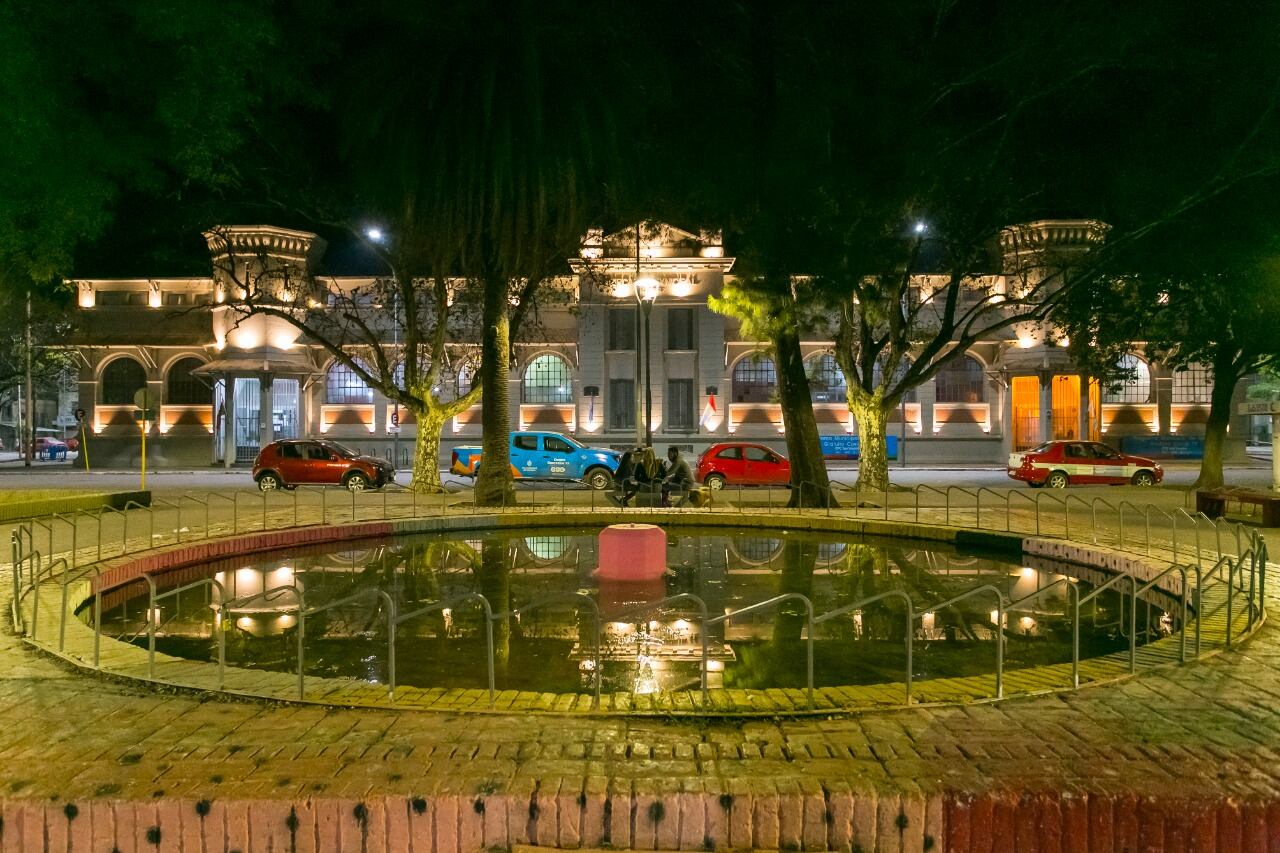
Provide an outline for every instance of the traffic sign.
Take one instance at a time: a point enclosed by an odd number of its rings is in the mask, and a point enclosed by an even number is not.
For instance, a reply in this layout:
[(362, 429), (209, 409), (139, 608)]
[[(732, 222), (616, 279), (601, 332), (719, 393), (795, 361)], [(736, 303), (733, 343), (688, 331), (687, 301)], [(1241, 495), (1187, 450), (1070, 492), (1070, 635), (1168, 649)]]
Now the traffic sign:
[(159, 403), (158, 395), (148, 388), (142, 387), (136, 392), (133, 399), (135, 408), (146, 410), (152, 410), (156, 409)]

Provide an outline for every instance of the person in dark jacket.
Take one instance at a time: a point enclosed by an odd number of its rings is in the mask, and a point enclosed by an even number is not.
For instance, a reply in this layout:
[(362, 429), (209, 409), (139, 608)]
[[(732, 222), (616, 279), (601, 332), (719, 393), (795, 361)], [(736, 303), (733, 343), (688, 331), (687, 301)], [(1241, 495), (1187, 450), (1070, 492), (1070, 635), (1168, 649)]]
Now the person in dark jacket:
[(681, 456), (677, 447), (670, 446), (667, 453), (668, 463), (666, 475), (663, 480), (662, 499), (663, 506), (670, 506), (670, 494), (687, 492), (694, 482), (692, 471), (686, 460)]
[(620, 460), (619, 465), (614, 477), (618, 492), (617, 501), (623, 507), (628, 506), (628, 501), (635, 495), (636, 489), (635, 475), (639, 453), (638, 448), (632, 448), (624, 452)]

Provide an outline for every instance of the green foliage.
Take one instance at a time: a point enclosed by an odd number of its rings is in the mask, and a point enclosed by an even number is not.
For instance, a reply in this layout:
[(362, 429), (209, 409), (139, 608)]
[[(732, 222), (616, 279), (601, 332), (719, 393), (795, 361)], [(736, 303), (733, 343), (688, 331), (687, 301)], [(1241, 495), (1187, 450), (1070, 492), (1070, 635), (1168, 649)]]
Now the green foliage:
[(267, 93), (289, 77), (291, 51), (280, 52), (280, 31), (268, 8), (245, 0), (217, 3), (199, 0), (175, 4), (151, 0), (70, 0), (54, 4), (14, 0), (0, 5), (0, 134), (6, 156), (0, 159), (0, 284), (23, 289), (32, 281), (42, 283), (70, 273), (77, 248), (106, 232), (123, 193), (173, 191), (193, 182), (227, 185), (236, 174), (230, 159), (246, 141), (255, 111)]
[(740, 278), (725, 283), (719, 296), (709, 296), (707, 305), (714, 311), (738, 320), (741, 335), (744, 339), (773, 342), (782, 330), (795, 324), (796, 319), (793, 300), (762, 278)]
[(1056, 322), (1070, 337), (1073, 357), (1103, 379), (1126, 379), (1116, 367), (1119, 357), (1135, 349), (1175, 369), (1201, 363), (1215, 370), (1229, 371), (1224, 379), (1234, 384), (1236, 377), (1280, 364), (1280, 341), (1273, 332), (1280, 324), (1280, 288), (1266, 267), (1242, 268), (1228, 271), (1211, 271), (1189, 268), (1178, 277), (1146, 277), (1133, 275), (1100, 279), (1096, 285), (1079, 291), (1055, 315)]

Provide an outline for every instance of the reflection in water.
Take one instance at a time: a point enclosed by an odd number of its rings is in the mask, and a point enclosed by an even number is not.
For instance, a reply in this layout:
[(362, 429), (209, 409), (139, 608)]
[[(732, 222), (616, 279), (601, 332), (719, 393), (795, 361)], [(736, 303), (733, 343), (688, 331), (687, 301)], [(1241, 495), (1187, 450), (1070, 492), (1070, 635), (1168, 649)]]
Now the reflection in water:
[[(495, 539), (483, 540), (476, 590), (488, 600), (493, 615), (506, 614), (512, 609), (511, 598), (511, 576), (507, 561), (508, 545), (506, 541)], [(495, 663), (498, 674), (505, 677), (510, 661), (511, 617), (504, 616), (495, 621), (493, 628)]]
[[(233, 601), (225, 627), (217, 628), (208, 587), (165, 600), (158, 615), (158, 649), (179, 656), (209, 660), (215, 655), (214, 630), (225, 630), (230, 665), (296, 671), (296, 595), (264, 596), (271, 589), (297, 589), (312, 608), (372, 590), (388, 592), (401, 615), (475, 591), (486, 597), (496, 615), (524, 609), (493, 624), (498, 688), (546, 692), (588, 691), (599, 677), (604, 691), (654, 692), (698, 688), (704, 640), (711, 687), (803, 687), (809, 642), (806, 608), (796, 599), (705, 627), (693, 603), (653, 607), (653, 603), (682, 592), (698, 596), (714, 618), (785, 593), (804, 595), (819, 615), (893, 589), (907, 593), (920, 613), (908, 629), (901, 600), (886, 599), (823, 622), (813, 632), (816, 685), (896, 682), (904, 677), (906, 630), (915, 638), (915, 678), (969, 675), (991, 671), (997, 634), (990, 597), (973, 597), (950, 607), (928, 611), (928, 606), (989, 583), (1013, 600), (1055, 583), (1067, 567), (1043, 562), (1031, 567), (939, 546), (926, 551), (906, 542), (791, 533), (765, 537), (751, 531), (681, 529), (667, 535), (667, 576), (647, 582), (597, 582), (590, 569), (598, 564), (596, 530), (494, 531), (465, 540), (429, 535), (360, 543), (359, 551), (314, 547), (232, 560), (167, 576), (160, 588), (172, 588), (195, 578), (193, 571), (216, 575)], [(404, 620), (397, 632), (397, 679), (406, 686), (482, 688), (488, 684), (483, 610), (471, 602)], [(306, 673), (380, 680), (386, 679), (387, 619), (378, 597), (367, 594), (306, 620)], [(1067, 585), (1062, 585), (1005, 617), (1006, 663), (1010, 668), (1071, 659)], [(1119, 594), (1104, 593), (1082, 612), (1082, 654), (1093, 655), (1127, 647), (1127, 604)], [(104, 604), (107, 633), (146, 644), (146, 588), (136, 584), (108, 592)], [(1177, 630), (1168, 600), (1154, 598), (1139, 604), (1139, 642)], [(601, 611), (600, 666), (596, 672), (596, 630), (591, 608), (573, 594), (584, 589)]]

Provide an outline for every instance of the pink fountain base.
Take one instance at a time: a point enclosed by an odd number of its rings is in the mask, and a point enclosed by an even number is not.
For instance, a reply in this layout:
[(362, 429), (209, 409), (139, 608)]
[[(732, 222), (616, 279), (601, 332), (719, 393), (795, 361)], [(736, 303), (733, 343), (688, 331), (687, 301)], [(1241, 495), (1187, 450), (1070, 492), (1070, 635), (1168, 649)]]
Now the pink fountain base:
[(646, 581), (661, 577), (666, 572), (666, 535), (658, 526), (647, 524), (617, 524), (605, 528), (599, 535), (599, 567), (596, 575), (602, 579), (617, 581)]

